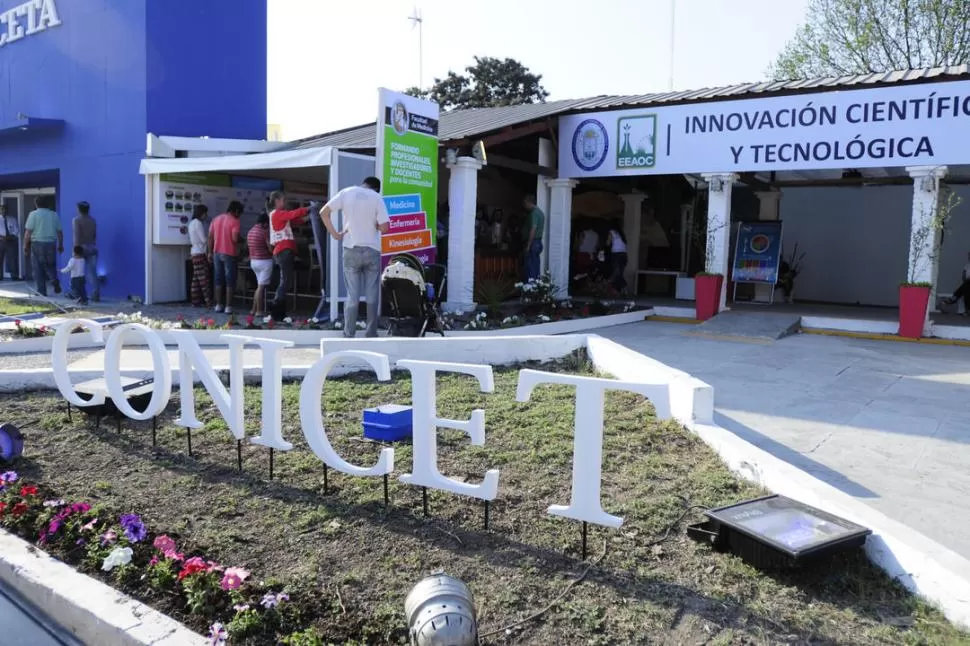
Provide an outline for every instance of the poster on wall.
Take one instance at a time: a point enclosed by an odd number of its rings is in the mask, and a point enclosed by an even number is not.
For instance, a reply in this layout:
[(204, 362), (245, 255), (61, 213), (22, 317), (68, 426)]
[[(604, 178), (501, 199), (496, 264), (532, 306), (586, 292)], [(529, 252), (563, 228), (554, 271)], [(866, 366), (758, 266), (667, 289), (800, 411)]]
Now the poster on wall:
[(440, 109), (437, 103), (382, 89), (379, 92), (379, 113), (377, 125), (377, 171), (390, 220), (390, 229), (382, 238), (382, 269), (396, 253), (412, 253), (426, 263), (434, 263), (436, 258), (436, 223), (438, 191), (438, 124)]
[(739, 224), (732, 279), (736, 283), (764, 283), (773, 285), (777, 283), (781, 259), (782, 245), (782, 223), (778, 221)]
[(155, 214), (154, 245), (189, 246), (188, 224), (192, 217), (195, 204), (203, 204), (208, 207), (210, 216), (223, 212), (232, 198), (232, 187), (230, 175), (193, 173), (189, 174), (161, 174)]
[(634, 175), (739, 172), (756, 172), (965, 164), (970, 143), (970, 80), (927, 84), (912, 84), (843, 91), (666, 106), (652, 106), (626, 110), (565, 115), (559, 118), (559, 176), (565, 178), (600, 177)]

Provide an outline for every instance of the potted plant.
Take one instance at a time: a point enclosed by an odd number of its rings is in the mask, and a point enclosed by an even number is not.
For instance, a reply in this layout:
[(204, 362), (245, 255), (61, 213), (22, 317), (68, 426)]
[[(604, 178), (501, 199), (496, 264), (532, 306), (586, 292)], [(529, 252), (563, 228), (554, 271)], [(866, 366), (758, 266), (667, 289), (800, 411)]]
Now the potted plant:
[(706, 232), (705, 259), (705, 270), (695, 275), (695, 315), (697, 320), (705, 321), (716, 315), (719, 310), (721, 293), (724, 281), (724, 275), (712, 271), (714, 259), (714, 250), (717, 243), (717, 232), (725, 227), (723, 224), (712, 229), (708, 227)]
[(793, 301), (793, 296), (794, 282), (801, 270), (801, 263), (805, 255), (805, 251), (799, 254), (797, 242), (795, 244), (788, 258), (782, 257), (779, 267), (779, 274), (777, 284), (783, 291), (784, 299), (786, 304), (791, 304)]
[(945, 229), (952, 212), (962, 200), (948, 187), (941, 187), (939, 200), (931, 217), (925, 218), (923, 224), (912, 232), (907, 280), (900, 285), (899, 294), (899, 336), (906, 338), (917, 339), (922, 337), (926, 323), (929, 299), (932, 288), (932, 282), (919, 279), (931, 274), (933, 264), (938, 257), (940, 244), (937, 238)]

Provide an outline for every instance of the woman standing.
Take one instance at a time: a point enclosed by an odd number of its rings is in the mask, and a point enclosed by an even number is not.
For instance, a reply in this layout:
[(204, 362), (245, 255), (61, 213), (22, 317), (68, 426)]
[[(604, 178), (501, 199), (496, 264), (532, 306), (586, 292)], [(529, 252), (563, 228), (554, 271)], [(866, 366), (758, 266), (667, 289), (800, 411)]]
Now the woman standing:
[(266, 316), (265, 299), (265, 294), (267, 287), (270, 283), (274, 267), (272, 252), (269, 246), (269, 214), (264, 212), (260, 214), (255, 224), (249, 231), (247, 235), (247, 246), (249, 251), (250, 265), (257, 281), (257, 288), (254, 295), (251, 312), (253, 316)]
[(202, 204), (196, 204), (193, 208), (193, 215), (188, 227), (191, 249), (191, 257), (193, 270), (191, 283), (190, 296), (192, 305), (198, 307), (212, 307), (212, 297), (210, 287), (210, 279), (209, 260), (207, 256), (207, 234), (205, 229), (204, 222), (208, 217), (208, 208)]
[(612, 271), (610, 279), (610, 283), (618, 293), (622, 293), (626, 289), (627, 285), (624, 275), (628, 261), (627, 246), (627, 242), (622, 228), (618, 226), (610, 229), (607, 242), (611, 255), (611, 267)]

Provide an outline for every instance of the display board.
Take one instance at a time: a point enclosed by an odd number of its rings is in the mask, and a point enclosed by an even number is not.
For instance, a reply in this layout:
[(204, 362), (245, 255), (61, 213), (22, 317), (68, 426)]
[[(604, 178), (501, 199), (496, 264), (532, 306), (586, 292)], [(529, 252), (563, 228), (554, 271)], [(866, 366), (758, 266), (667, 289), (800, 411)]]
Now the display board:
[(736, 283), (763, 283), (774, 285), (778, 280), (782, 249), (782, 223), (778, 221), (743, 223), (739, 224), (732, 274), (732, 280)]
[(390, 231), (382, 236), (382, 269), (395, 254), (408, 252), (415, 255), (425, 262), (434, 262), (436, 258), (436, 235), (438, 188), (438, 124), (440, 109), (437, 103), (382, 89), (379, 93), (379, 111), (377, 125), (377, 171), (382, 183), (382, 191), (390, 218)]
[(160, 180), (155, 215), (153, 243), (159, 245), (189, 246), (188, 226), (195, 204), (203, 204), (207, 206), (211, 215), (223, 212), (230, 201), (232, 192), (230, 175), (195, 173), (191, 174), (162, 174)]

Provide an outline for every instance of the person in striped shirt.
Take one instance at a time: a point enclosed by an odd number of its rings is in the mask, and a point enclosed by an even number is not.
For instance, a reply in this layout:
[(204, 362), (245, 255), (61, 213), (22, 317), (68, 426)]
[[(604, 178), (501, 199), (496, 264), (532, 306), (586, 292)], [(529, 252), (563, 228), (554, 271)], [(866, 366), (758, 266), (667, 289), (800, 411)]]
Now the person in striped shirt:
[(255, 224), (249, 231), (247, 235), (247, 243), (251, 268), (257, 280), (257, 288), (254, 295), (251, 314), (255, 316), (266, 316), (265, 298), (266, 290), (270, 283), (273, 271), (273, 256), (269, 244), (270, 235), (269, 230), (269, 214), (264, 212), (260, 214)]

